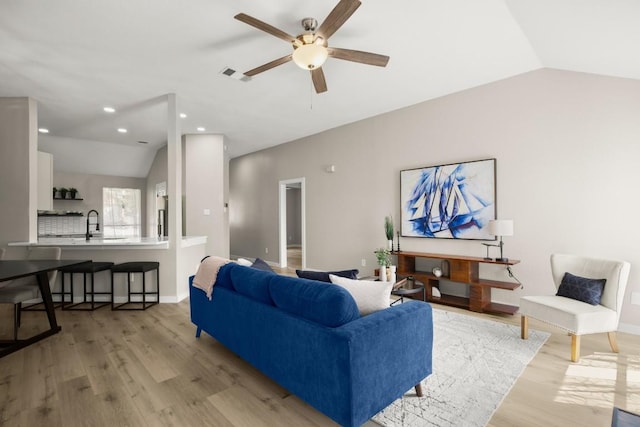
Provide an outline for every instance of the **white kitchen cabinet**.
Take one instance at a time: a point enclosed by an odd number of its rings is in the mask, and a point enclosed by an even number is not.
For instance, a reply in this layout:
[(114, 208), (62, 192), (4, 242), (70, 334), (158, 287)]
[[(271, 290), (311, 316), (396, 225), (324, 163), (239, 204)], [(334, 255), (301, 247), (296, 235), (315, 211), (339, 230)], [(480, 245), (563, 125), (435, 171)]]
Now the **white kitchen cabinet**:
[(53, 185), (53, 154), (38, 151), (38, 182), (37, 191), (38, 197), (37, 210), (52, 210), (53, 202), (53, 195), (52, 191)]

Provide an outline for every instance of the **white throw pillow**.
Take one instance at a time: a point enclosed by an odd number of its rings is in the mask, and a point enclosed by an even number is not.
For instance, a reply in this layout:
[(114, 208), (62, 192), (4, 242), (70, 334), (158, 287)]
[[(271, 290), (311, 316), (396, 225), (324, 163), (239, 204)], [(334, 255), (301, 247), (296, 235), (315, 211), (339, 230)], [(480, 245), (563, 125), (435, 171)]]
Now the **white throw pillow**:
[(394, 282), (369, 281), (363, 280), (355, 280), (333, 275), (329, 275), (331, 282), (344, 288), (351, 294), (355, 301), (361, 315), (366, 315), (389, 307), (391, 291)]
[(251, 267), (253, 264), (253, 262), (244, 258), (238, 258), (237, 263), (244, 266)]

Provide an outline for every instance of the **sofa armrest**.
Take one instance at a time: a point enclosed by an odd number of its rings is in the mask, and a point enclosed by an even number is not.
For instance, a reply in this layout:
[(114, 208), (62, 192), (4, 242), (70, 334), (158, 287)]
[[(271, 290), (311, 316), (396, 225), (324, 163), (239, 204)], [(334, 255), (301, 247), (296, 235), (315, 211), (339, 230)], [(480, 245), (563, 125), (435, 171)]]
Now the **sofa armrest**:
[[(353, 411), (357, 420), (358, 413), (370, 415), (378, 412), (418, 384), (432, 372), (432, 356), (433, 334), (432, 308), (428, 303), (411, 301), (370, 314), (336, 329), (349, 338), (350, 360)], [(381, 408), (379, 402), (386, 402)]]

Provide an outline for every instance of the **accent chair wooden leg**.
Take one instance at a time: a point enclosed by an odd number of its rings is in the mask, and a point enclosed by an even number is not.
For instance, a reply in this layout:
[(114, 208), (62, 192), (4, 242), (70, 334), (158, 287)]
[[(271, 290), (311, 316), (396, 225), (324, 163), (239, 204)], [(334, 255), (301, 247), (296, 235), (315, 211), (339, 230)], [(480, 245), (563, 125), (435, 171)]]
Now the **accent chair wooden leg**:
[(580, 357), (580, 336), (578, 335), (572, 334), (571, 337), (571, 361), (574, 362), (578, 362)]
[(616, 332), (614, 331), (610, 332), (608, 332), (608, 337), (611, 348), (614, 353), (618, 353), (619, 351), (617, 343)]
[(525, 340), (528, 339), (528, 319), (526, 316), (522, 315), (521, 318), (521, 338)]
[(421, 383), (417, 383), (419, 384), (415, 385), (415, 389), (417, 397), (423, 397), (423, 394), (422, 387)]

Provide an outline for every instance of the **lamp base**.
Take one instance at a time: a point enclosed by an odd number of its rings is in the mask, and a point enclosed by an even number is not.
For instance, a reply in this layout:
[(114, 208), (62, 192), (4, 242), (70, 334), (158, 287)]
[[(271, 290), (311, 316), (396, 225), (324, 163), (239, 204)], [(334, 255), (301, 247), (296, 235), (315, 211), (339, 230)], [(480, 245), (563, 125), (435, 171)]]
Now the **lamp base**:
[(495, 258), (495, 261), (500, 262), (506, 262), (510, 259), (506, 258)]

